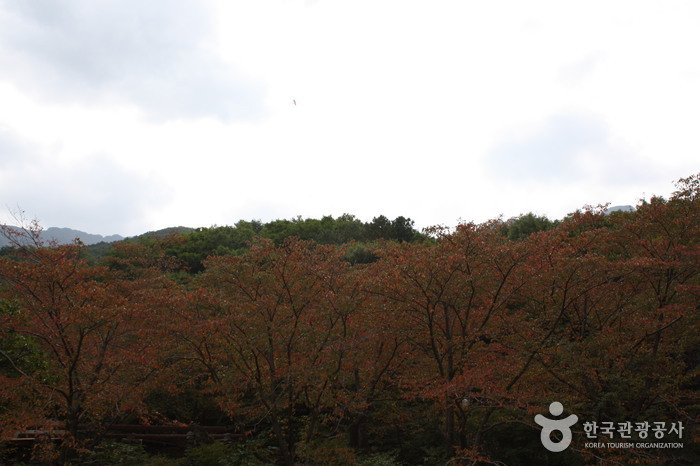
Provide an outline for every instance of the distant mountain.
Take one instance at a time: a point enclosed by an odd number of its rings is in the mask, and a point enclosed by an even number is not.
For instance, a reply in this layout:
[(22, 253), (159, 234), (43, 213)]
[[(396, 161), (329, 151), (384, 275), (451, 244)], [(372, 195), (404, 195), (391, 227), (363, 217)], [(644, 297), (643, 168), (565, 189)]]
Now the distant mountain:
[[(92, 234), (81, 231), (68, 228), (64, 228), (50, 227), (43, 231), (41, 235), (41, 239), (47, 242), (54, 241), (59, 244), (67, 244), (72, 242), (77, 238), (85, 244), (88, 245), (96, 244), (102, 242), (112, 242), (124, 240), (124, 236), (116, 235), (103, 236), (98, 234)], [(4, 236), (0, 235), (0, 248), (10, 244), (8, 240)]]
[(605, 213), (609, 214), (613, 212), (633, 212), (636, 210), (633, 206), (629, 205), (619, 205), (621, 206), (616, 206), (610, 207), (607, 209)]
[(124, 240), (124, 236), (116, 235), (103, 236), (98, 234), (92, 234), (68, 228), (63, 228), (51, 227), (42, 232), (42, 238), (49, 241), (55, 241), (60, 244), (64, 244), (72, 242), (77, 238), (81, 240), (84, 244), (89, 245), (104, 242), (112, 242)]

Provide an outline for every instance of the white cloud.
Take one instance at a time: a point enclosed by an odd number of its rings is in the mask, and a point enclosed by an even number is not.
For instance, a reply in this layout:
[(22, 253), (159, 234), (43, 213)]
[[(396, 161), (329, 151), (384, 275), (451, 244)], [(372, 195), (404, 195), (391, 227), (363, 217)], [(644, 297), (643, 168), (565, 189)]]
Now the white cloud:
[(80, 161), (64, 161), (50, 148), (37, 146), (4, 129), (0, 134), (0, 199), (5, 202), (3, 207), (9, 211), (21, 209), (31, 218), (37, 218), (43, 226), (67, 226), (98, 234), (137, 234), (142, 232), (141, 216), (149, 210), (165, 203), (168, 198), (168, 188), (156, 180), (120, 166), (105, 156), (96, 156)]
[[(133, 201), (129, 228), (98, 232), (127, 234), (175, 225), (231, 224), (240, 219), (355, 214), (367, 221), (377, 215), (413, 217), (420, 226), (514, 215), (531, 210), (557, 217), (589, 203), (631, 204), (645, 193), (668, 194), (673, 180), (696, 171), (699, 145), (695, 134), (700, 122), (700, 60), (693, 45), (700, 42), (700, 3), (590, 2), (577, 4), (549, 1), (520, 2), (314, 1), (299, 0), (99, 2), (84, 0), (25, 2), (7, 0), (0, 8), (0, 123), (16, 136), (1, 146), (12, 152), (35, 153), (34, 176), (65, 193), (51, 177), (58, 172), (66, 184), (79, 185), (77, 166), (104, 167), (153, 187), (150, 202)], [(29, 191), (0, 187), (5, 204), (22, 204)], [(98, 198), (111, 190), (106, 182), (85, 185)], [(33, 146), (32, 152), (16, 146), (17, 139)]]
[(593, 115), (578, 113), (552, 115), (533, 131), (522, 135), (501, 140), (488, 154), (487, 163), (492, 178), (505, 177), (509, 181), (525, 185), (537, 183), (550, 184), (554, 186), (575, 183), (612, 183), (618, 185), (631, 183), (639, 185), (668, 176), (663, 167), (634, 153), (630, 148), (616, 145), (611, 136), (609, 127), (599, 118)]
[(202, 3), (185, 0), (152, 1), (112, 0), (97, 3), (88, 0), (36, 1), (7, 0), (0, 21), (0, 62), (5, 70), (0, 77), (14, 82), (17, 87), (36, 93), (44, 100), (67, 104), (99, 105), (128, 103), (138, 106), (149, 117), (160, 120), (212, 116), (227, 121), (256, 117), (261, 114), (261, 89), (255, 82), (237, 72), (218, 57), (211, 41), (211, 13)]

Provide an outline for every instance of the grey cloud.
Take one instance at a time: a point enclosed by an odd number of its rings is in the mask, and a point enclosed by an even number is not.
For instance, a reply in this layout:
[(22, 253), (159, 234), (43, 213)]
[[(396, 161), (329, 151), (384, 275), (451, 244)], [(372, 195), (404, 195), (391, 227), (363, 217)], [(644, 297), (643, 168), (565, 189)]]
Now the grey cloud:
[[(614, 181), (619, 184), (636, 183), (665, 176), (659, 168), (635, 154), (627, 148), (615, 144), (608, 128), (603, 121), (591, 115), (574, 113), (551, 116), (542, 126), (521, 138), (512, 138), (504, 141), (497, 145), (490, 151), (486, 162), (487, 170), (493, 175), (523, 182), (552, 182), (567, 183), (585, 180), (592, 182)], [(595, 170), (600, 166), (603, 170)]]
[[(0, 167), (0, 207), (11, 210), (23, 209), (29, 218), (37, 218), (44, 227), (54, 226), (76, 228), (87, 232), (106, 235), (115, 233), (125, 235), (142, 232), (131, 230), (144, 222), (148, 210), (161, 206), (169, 201), (170, 191), (159, 181), (127, 170), (103, 156), (96, 156), (84, 161), (70, 163), (60, 162), (37, 154), (36, 148), (17, 137), (4, 137), (0, 131)], [(10, 156), (6, 158), (4, 150), (10, 147)]]
[(565, 174), (572, 175), (577, 165), (577, 159), (582, 151), (586, 149), (599, 149), (604, 146), (608, 137), (606, 129), (598, 122), (577, 116), (564, 115), (550, 118), (541, 129), (521, 139), (514, 139), (505, 141), (491, 151), (488, 161), (491, 170), (499, 174), (514, 178), (522, 178), (533, 179), (542, 181), (554, 179)]
[(586, 78), (595, 72), (596, 69), (607, 59), (607, 55), (601, 51), (593, 52), (581, 59), (563, 66), (560, 70), (560, 80), (566, 84), (573, 85), (580, 83)]
[(0, 125), (0, 169), (7, 170), (26, 164), (33, 155), (29, 149), (29, 145), (11, 129)]
[(50, 100), (86, 103), (97, 101), (129, 102), (137, 105), (150, 116), (159, 119), (213, 116), (226, 121), (256, 117), (261, 112), (262, 92), (261, 87), (221, 61), (209, 47), (211, 20), (203, 2), (187, 0), (113, 0), (96, 2), (89, 0), (32, 0), (7, 0), (2, 4), (5, 14), (0, 17), (0, 62), (4, 69), (0, 77)]

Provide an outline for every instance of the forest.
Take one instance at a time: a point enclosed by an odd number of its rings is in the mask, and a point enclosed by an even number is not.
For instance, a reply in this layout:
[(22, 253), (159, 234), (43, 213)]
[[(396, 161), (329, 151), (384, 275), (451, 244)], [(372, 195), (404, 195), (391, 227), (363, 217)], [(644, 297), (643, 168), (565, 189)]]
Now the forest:
[[(3, 231), (13, 244), (0, 253), (0, 464), (253, 465), (257, 464), (470, 465), (700, 464), (697, 436), (700, 341), (700, 173), (677, 181), (672, 195), (641, 200), (634, 211), (606, 213), (605, 206), (587, 206), (557, 221), (533, 215), (415, 231), (411, 219), (378, 217), (365, 223), (350, 215), (270, 222), (240, 221), (236, 225), (148, 235), (98, 247), (41, 243), (37, 221)], [(570, 447), (557, 453), (544, 449), (535, 415), (551, 416), (548, 408), (555, 400), (577, 418)], [(179, 433), (181, 441), (151, 441), (146, 434), (120, 439), (114, 429), (126, 425)], [(682, 447), (637, 447), (642, 442), (671, 442)], [(628, 447), (590, 446), (623, 441)], [(627, 435), (616, 427), (632, 423)]]

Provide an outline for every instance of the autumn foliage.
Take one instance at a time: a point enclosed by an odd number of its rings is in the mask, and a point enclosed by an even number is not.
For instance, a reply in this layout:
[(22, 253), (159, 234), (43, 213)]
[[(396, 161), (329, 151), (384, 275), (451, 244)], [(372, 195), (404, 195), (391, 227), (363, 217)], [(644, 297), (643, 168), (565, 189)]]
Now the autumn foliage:
[[(509, 464), (585, 464), (603, 460), (693, 463), (698, 384), (700, 276), (700, 175), (680, 180), (672, 197), (641, 202), (636, 211), (606, 214), (604, 208), (586, 208), (531, 234), (506, 235), (507, 224), (501, 220), (426, 230), (424, 239), (416, 242), (377, 240), (366, 264), (347, 260), (354, 244), (330, 245), (294, 238), (253, 240), (244, 250), (207, 257), (200, 272), (183, 276), (171, 251), (178, 238), (124, 243), (98, 264), (87, 265), (80, 244), (61, 246), (39, 244), (32, 227), (15, 236), (15, 246), (0, 257), (0, 432), (6, 440), (20, 430), (58, 420), (67, 426), (52, 461), (74, 462), (100, 441), (100, 434), (117, 422), (201, 423), (225, 425), (240, 436), (238, 448), (225, 451), (250, 463), (356, 464), (373, 459), (398, 464), (483, 464), (500, 461)], [(582, 425), (574, 426), (574, 444), (560, 457), (543, 450), (533, 417), (556, 399), (583, 420), (600, 422), (645, 421), (684, 422), (682, 450), (586, 449)]]

